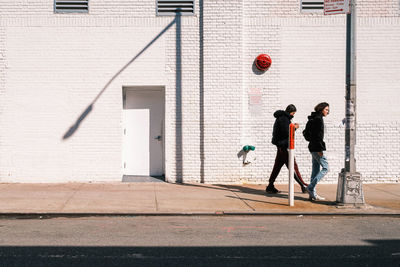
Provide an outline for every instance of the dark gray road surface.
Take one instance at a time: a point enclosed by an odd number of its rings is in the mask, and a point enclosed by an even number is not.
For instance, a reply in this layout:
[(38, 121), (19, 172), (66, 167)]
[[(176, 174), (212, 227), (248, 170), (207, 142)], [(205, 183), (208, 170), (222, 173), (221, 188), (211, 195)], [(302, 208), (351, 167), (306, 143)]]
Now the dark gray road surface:
[(0, 219), (0, 266), (400, 266), (400, 217), (359, 217), (257, 216), (245, 216), (227, 217), (206, 216), (202, 217), (99, 217), (77, 218), (27, 219)]

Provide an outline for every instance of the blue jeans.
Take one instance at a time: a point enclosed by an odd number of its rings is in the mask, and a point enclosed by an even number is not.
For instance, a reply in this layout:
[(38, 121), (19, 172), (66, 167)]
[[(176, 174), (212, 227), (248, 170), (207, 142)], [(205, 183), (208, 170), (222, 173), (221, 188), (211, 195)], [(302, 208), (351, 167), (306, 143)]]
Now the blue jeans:
[[(309, 190), (315, 193), (315, 188), (318, 182), (328, 173), (329, 169), (329, 167), (327, 159), (325, 155), (321, 156), (317, 153), (319, 152), (311, 152), (312, 158), (312, 171), (310, 183), (308, 187)], [(322, 169), (319, 169), (321, 165)]]

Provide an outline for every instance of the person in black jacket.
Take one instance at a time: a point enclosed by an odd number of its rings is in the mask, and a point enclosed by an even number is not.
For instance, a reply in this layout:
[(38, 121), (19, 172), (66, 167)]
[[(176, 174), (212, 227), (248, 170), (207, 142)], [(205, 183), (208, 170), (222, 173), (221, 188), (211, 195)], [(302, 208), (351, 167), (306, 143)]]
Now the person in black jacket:
[[(277, 152), (273, 169), (270, 177), (268, 186), (266, 188), (266, 192), (274, 194), (281, 192), (274, 187), (274, 183), (281, 169), (284, 164), (288, 167), (288, 152), (289, 126), (293, 117), (297, 110), (293, 103), (287, 106), (286, 111), (278, 110), (273, 114), (276, 119), (273, 127), (273, 131), (272, 144), (277, 145)], [(295, 159), (294, 162), (294, 168), (295, 172), (294, 177), (299, 184), (301, 188), (303, 193), (306, 193), (306, 187), (307, 185), (302, 179)], [(296, 130), (299, 126), (296, 122), (295, 126)]]
[[(308, 118), (311, 122), (310, 135), (310, 141), (308, 147), (310, 152), (312, 156), (312, 171), (310, 183), (306, 189), (309, 194), (311, 200), (322, 200), (326, 199), (317, 194), (315, 188), (318, 182), (328, 173), (329, 169), (329, 165), (325, 154), (326, 146), (324, 140), (324, 123), (323, 118), (329, 114), (329, 103), (323, 102), (315, 106), (314, 110)], [(321, 165), (322, 169), (319, 169)]]

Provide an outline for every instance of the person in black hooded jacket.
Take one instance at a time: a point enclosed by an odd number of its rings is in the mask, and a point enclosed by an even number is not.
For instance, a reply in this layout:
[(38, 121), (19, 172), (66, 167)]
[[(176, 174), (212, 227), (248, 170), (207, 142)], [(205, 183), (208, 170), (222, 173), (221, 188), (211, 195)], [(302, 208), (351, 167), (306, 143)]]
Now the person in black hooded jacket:
[[(281, 192), (274, 187), (274, 183), (281, 169), (284, 164), (288, 167), (288, 152), (289, 126), (293, 117), (297, 110), (293, 104), (289, 104), (285, 110), (278, 110), (273, 114), (276, 119), (273, 127), (273, 131), (272, 144), (277, 145), (277, 152), (273, 169), (271, 173), (268, 186), (266, 188), (266, 192), (274, 194)], [(305, 193), (307, 184), (303, 180), (301, 177), (296, 160), (294, 160), (294, 168), (295, 172), (294, 177), (299, 184), (303, 193)], [(299, 126), (296, 122), (295, 126), (296, 130)]]
[(308, 147), (312, 157), (312, 172), (311, 176), (310, 183), (306, 189), (309, 194), (311, 200), (324, 200), (325, 198), (318, 195), (315, 188), (318, 182), (327, 174), (329, 170), (329, 166), (327, 158), (324, 152), (326, 150), (326, 146), (324, 140), (324, 122), (323, 118), (329, 114), (329, 103), (323, 102), (315, 106), (314, 110), (308, 118), (310, 122), (310, 141)]

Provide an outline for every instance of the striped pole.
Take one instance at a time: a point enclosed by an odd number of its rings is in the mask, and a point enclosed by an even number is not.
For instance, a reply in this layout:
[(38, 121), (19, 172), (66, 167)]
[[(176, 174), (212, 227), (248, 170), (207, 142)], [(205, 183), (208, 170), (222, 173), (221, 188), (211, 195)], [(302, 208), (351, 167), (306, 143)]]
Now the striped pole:
[(289, 195), (288, 194), (289, 199), (289, 206), (294, 206), (294, 146), (295, 140), (294, 142), (295, 136), (295, 126), (292, 122), (289, 126), (289, 144), (288, 151), (289, 157), (288, 161), (289, 175), (289, 191), (288, 189)]

